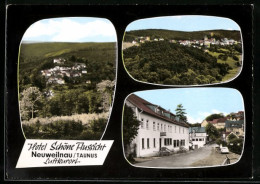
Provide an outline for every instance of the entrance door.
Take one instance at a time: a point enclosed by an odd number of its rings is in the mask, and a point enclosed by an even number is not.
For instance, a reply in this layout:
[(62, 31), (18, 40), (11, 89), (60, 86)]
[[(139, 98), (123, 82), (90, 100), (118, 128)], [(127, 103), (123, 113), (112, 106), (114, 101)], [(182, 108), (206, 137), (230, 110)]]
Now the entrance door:
[(159, 138), (159, 150), (161, 150), (161, 138)]

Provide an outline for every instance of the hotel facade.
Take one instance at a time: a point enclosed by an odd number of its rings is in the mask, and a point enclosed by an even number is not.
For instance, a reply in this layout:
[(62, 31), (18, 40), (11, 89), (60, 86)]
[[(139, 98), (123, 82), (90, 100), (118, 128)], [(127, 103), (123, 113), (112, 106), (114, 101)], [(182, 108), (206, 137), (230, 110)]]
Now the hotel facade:
[(181, 121), (172, 113), (168, 111), (157, 105), (151, 103), (141, 98), (134, 94), (131, 94), (126, 101), (127, 106), (131, 107), (137, 119), (141, 122), (138, 131), (137, 135), (130, 145), (130, 152), (135, 153), (136, 157), (142, 157), (157, 156), (159, 152), (162, 148), (175, 152), (179, 151), (181, 149), (189, 150), (189, 126), (185, 123)]

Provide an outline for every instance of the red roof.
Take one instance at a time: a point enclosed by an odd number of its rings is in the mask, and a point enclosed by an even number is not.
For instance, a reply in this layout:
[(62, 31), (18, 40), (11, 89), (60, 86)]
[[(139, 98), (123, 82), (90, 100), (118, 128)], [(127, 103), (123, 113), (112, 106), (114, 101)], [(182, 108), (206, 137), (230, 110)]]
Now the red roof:
[(223, 118), (219, 118), (217, 122), (224, 122), (228, 119), (225, 117)]
[(157, 105), (151, 103), (145, 100), (134, 94), (131, 94), (127, 99), (128, 101), (144, 112), (155, 117), (159, 118), (174, 124), (186, 127), (190, 127), (184, 122), (182, 122), (174, 120), (162, 115), (155, 112), (146, 105), (151, 105), (156, 106), (165, 113), (169, 113), (173, 116), (175, 116), (174, 114), (162, 108)]

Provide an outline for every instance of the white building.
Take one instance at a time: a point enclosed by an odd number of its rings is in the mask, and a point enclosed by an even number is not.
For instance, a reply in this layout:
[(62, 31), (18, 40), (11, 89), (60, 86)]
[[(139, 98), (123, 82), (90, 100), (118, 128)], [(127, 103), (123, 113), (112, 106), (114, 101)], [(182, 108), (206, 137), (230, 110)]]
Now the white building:
[(197, 149), (202, 147), (206, 144), (207, 136), (206, 132), (205, 127), (191, 127), (189, 128), (190, 142), (192, 142), (192, 145), (193, 149)]
[(131, 152), (135, 152), (137, 157), (144, 157), (153, 156), (157, 156), (162, 147), (166, 148), (172, 151), (178, 151), (181, 147), (187, 150), (189, 149), (189, 126), (185, 123), (180, 121), (175, 115), (168, 111), (141, 98), (133, 94), (128, 97), (126, 101), (126, 105), (130, 106), (133, 110), (137, 118), (141, 123), (137, 135), (130, 145)]

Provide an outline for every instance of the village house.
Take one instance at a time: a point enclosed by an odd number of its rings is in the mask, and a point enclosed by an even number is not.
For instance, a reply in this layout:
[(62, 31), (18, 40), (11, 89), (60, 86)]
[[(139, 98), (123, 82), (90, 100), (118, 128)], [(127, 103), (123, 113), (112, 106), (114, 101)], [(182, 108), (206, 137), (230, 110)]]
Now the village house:
[(232, 132), (233, 133), (239, 137), (243, 138), (244, 136), (244, 120), (232, 121), (227, 120), (225, 123), (226, 133), (228, 133), (228, 134)]
[(214, 120), (208, 122), (210, 123), (216, 127), (218, 129), (224, 129), (225, 127), (225, 121), (228, 119), (224, 117), (225, 118), (212, 119)]
[(201, 127), (206, 127), (209, 122), (205, 119), (204, 119), (201, 124)]
[(131, 143), (129, 148), (130, 152), (135, 153), (137, 157), (144, 157), (155, 156), (164, 148), (173, 151), (177, 151), (181, 149), (189, 150), (189, 126), (185, 123), (181, 121), (172, 113), (168, 111), (157, 105), (151, 103), (133, 94), (128, 97), (126, 101), (126, 105), (132, 108), (134, 113), (137, 118), (141, 123), (139, 127), (137, 135)]
[(64, 64), (65, 61), (67, 61), (63, 58), (55, 58), (54, 60), (53, 58), (53, 63), (56, 64)]
[[(199, 40), (169, 40), (170, 43), (177, 43), (181, 45), (191, 47), (191, 46), (195, 48), (202, 49), (202, 47), (206, 48), (210, 48), (211, 45), (220, 45), (222, 46), (233, 45), (241, 43), (241, 41), (237, 41), (233, 39), (224, 38), (220, 40), (216, 40), (216, 38), (212, 37), (215, 34), (211, 34), (211, 38), (208, 38), (208, 37), (206, 34), (203, 39)], [(165, 39), (161, 37), (162, 38), (155, 38), (151, 40), (152, 39), (148, 36), (144, 37), (145, 36), (141, 36), (132, 41), (133, 46), (134, 45), (139, 43), (143, 43), (153, 41), (164, 41)]]
[[(86, 65), (85, 63), (75, 63), (74, 66), (70, 67), (58, 66), (56, 66), (47, 70), (41, 70), (41, 74), (47, 79), (47, 84), (65, 84), (65, 80), (61, 79), (64, 77), (81, 77), (83, 73), (84, 74), (87, 74)], [(58, 61), (65, 61), (64, 59), (60, 58), (58, 59), (54, 59), (55, 61), (55, 63), (61, 63)]]
[(207, 136), (205, 127), (190, 127), (189, 130), (189, 135), (191, 144), (192, 142), (192, 147), (193, 149), (197, 149), (203, 147), (204, 147), (204, 144), (205, 146), (207, 140)]

